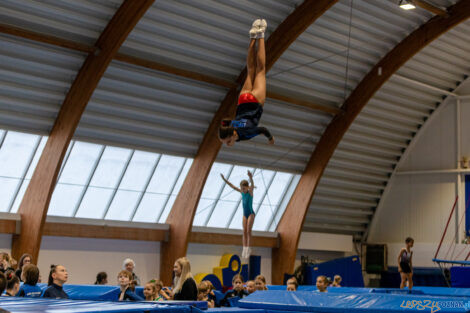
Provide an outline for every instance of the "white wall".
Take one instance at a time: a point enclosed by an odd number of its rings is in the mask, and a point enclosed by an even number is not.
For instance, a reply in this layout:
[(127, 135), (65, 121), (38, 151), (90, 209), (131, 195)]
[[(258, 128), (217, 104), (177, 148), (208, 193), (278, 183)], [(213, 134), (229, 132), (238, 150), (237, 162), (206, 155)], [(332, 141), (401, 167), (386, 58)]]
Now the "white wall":
[[(448, 244), (452, 241), (456, 233), (456, 227), (465, 209), (464, 199), (465, 195), (463, 187), (458, 188), (458, 181), (463, 182), (463, 175), (452, 173), (417, 174), (395, 175), (389, 187), (389, 192), (384, 197), (377, 213), (367, 241), (373, 243), (387, 243), (389, 250), (389, 265), (396, 266), (396, 259), (400, 248), (404, 246), (405, 237), (412, 236), (415, 240), (415, 266), (435, 266), (431, 260), (436, 250), (457, 194), (461, 194), (457, 209), (460, 215), (451, 220), (444, 243)], [(410, 150), (407, 157), (400, 162), (397, 172), (457, 169), (456, 110), (456, 100), (449, 100), (448, 104), (423, 129), (415, 144)], [(463, 103), (460, 118), (462, 124), (461, 137), (462, 155), (470, 156), (470, 126), (467, 122), (470, 117), (470, 102)], [(464, 221), (458, 231), (458, 239), (461, 239), (464, 232)], [(462, 247), (457, 247), (454, 258)], [(444, 257), (446, 253), (441, 253), (439, 257)]]

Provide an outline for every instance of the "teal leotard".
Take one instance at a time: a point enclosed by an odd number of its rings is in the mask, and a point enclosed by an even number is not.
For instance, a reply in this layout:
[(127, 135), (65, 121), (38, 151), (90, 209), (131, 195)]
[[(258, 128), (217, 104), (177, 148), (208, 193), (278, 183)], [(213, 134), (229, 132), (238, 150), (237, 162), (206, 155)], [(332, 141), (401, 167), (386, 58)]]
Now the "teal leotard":
[(249, 192), (245, 193), (242, 192), (242, 202), (243, 210), (243, 214), (247, 219), (251, 214), (255, 214), (252, 204), (253, 204), (253, 197)]

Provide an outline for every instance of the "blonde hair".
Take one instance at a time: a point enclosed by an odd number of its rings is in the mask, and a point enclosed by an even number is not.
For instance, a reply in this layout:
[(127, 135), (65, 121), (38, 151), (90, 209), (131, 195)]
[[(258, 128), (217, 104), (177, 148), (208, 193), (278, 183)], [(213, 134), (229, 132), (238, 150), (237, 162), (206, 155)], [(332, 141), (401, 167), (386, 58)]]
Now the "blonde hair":
[(184, 257), (177, 259), (175, 263), (179, 264), (182, 270), (181, 269), (181, 274), (179, 278), (175, 277), (175, 280), (174, 293), (179, 293), (181, 290), (184, 283), (188, 278), (192, 278), (193, 277), (191, 273), (190, 263), (188, 259), (185, 257)]
[(334, 278), (334, 282), (336, 283), (340, 283), (342, 281), (342, 277), (339, 275), (335, 275)]

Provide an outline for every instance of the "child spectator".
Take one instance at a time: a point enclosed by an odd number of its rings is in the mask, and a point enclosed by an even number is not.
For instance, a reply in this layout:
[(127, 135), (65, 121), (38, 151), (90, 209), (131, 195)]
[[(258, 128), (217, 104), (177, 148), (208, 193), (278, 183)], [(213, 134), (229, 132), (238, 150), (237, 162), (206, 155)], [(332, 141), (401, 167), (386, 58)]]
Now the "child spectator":
[(316, 291), (321, 292), (327, 292), (328, 283), (327, 278), (327, 277), (323, 275), (317, 277), (316, 285), (318, 290)]
[(132, 273), (126, 270), (121, 270), (118, 275), (118, 283), (120, 287), (120, 293), (118, 299), (118, 301), (127, 301), (125, 300), (134, 301), (143, 301), (144, 299), (134, 293), (131, 289), (132, 277)]
[(16, 264), (17, 263), (16, 260), (11, 257), (10, 254), (9, 254), (5, 252), (1, 252), (0, 255), (0, 271), (4, 273), (5, 273), (9, 270), (14, 271), (14, 267)]
[(210, 291), (210, 286), (204, 281), (203, 281), (197, 285), (198, 291), (197, 301), (206, 301), (208, 304), (208, 308), (214, 308), (214, 306), (215, 306), (213, 301), (209, 300), (208, 295)]
[(158, 297), (159, 297), (157, 290), (157, 287), (155, 283), (155, 280), (151, 280), (144, 285), (143, 293), (146, 301), (158, 301), (157, 298)]
[(212, 301), (217, 307), (216, 300), (217, 300), (214, 292), (215, 288), (212, 283), (208, 280), (203, 281), (208, 285), (209, 293), (208, 292), (208, 297), (209, 301)]
[(23, 284), (20, 288), (18, 295), (20, 297), (30, 297), (34, 298), (37, 297), (41, 297), (42, 291), (37, 285), (39, 278), (39, 270), (36, 265), (32, 264), (28, 264), (23, 266), (22, 275)]
[(67, 299), (69, 298), (63, 289), (63, 286), (68, 279), (68, 275), (67, 271), (65, 267), (61, 265), (51, 265), (51, 268), (48, 280), (48, 288), (44, 291), (43, 298)]
[(336, 275), (334, 276), (334, 280), (332, 286), (333, 287), (341, 287), (341, 285), (342, 277), (340, 275)]
[(287, 291), (297, 291), (298, 286), (297, 279), (295, 277), (291, 277), (291, 278), (287, 280)]
[(13, 297), (17, 295), (20, 288), (20, 282), (19, 278), (15, 275), (14, 271), (8, 270), (5, 274), (7, 281), (6, 288), (6, 292), (5, 296), (11, 296)]
[(235, 297), (239, 297), (237, 298), (241, 299), (248, 295), (248, 293), (243, 287), (243, 279), (241, 275), (238, 274), (233, 277), (232, 282), (232, 290), (228, 291), (225, 295), (224, 299), (222, 301), (222, 305), (227, 306), (229, 306), (229, 301), (228, 299)]
[(105, 272), (99, 272), (96, 277), (95, 285), (106, 285), (108, 283), (107, 278), (107, 273)]
[(250, 280), (246, 282), (246, 292), (247, 290), (248, 294), (250, 294), (256, 291), (256, 287), (255, 282), (256, 281)]
[(266, 286), (266, 280), (264, 276), (262, 275), (257, 275), (255, 279), (255, 286), (256, 290), (268, 290), (268, 288)]

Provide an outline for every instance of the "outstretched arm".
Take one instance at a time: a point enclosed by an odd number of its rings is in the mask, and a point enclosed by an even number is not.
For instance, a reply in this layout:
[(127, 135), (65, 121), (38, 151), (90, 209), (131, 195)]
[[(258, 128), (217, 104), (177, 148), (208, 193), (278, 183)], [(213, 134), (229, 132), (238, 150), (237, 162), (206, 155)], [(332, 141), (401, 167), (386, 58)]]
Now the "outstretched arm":
[(238, 188), (231, 183), (225, 178), (223, 174), (220, 174), (225, 183), (227, 184), (233, 189), (239, 192), (241, 192), (240, 188)]
[(248, 169), (248, 176), (250, 181), (250, 185), (249, 190), (250, 193), (253, 197), (253, 191), (255, 187), (253, 179), (253, 174)]

